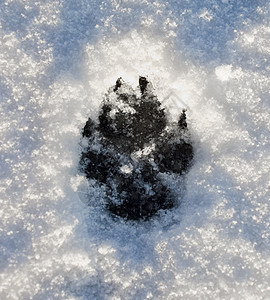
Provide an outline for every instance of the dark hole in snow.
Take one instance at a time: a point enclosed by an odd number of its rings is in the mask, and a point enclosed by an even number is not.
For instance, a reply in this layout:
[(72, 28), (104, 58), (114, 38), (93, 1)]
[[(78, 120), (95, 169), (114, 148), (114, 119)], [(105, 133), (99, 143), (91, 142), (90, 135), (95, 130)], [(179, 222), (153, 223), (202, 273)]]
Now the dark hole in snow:
[(87, 139), (89, 145), (83, 150), (80, 163), (82, 170), (88, 179), (94, 179), (101, 185), (105, 185), (107, 197), (106, 201), (108, 210), (114, 214), (130, 220), (148, 219), (162, 209), (171, 209), (176, 203), (175, 197), (162, 178), (162, 174), (184, 176), (191, 164), (193, 157), (193, 148), (189, 138), (185, 111), (181, 111), (177, 125), (168, 122), (164, 109), (154, 94), (153, 89), (146, 77), (140, 77), (138, 91), (134, 90), (120, 78), (116, 82), (115, 86), (109, 89), (103, 102), (97, 123), (90, 119), (86, 123), (82, 133), (83, 137)]

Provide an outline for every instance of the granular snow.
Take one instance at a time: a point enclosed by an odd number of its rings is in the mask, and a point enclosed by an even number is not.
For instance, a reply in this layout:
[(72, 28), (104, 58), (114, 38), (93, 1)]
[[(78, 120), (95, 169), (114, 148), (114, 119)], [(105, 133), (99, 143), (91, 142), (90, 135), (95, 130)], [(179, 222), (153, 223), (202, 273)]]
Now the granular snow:
[[(0, 137), (0, 178), (0, 299), (270, 299), (270, 264), (269, 202), (270, 196), (270, 140), (269, 54), (269, 1), (193, 0), (121, 1), (69, 0), (63, 1), (5, 0), (0, 3)], [(180, 100), (189, 107), (188, 119), (194, 140), (195, 162), (187, 177), (186, 191), (181, 206), (146, 223), (137, 223), (112, 220), (95, 202), (103, 201), (104, 191), (97, 189), (78, 173), (80, 132), (88, 117), (96, 118), (102, 96), (118, 77), (123, 77), (131, 85), (136, 85), (138, 75), (148, 76), (159, 98), (168, 104), (172, 117), (178, 113)], [(85, 194), (93, 194), (89, 205)], [(174, 95), (170, 102), (167, 95)]]

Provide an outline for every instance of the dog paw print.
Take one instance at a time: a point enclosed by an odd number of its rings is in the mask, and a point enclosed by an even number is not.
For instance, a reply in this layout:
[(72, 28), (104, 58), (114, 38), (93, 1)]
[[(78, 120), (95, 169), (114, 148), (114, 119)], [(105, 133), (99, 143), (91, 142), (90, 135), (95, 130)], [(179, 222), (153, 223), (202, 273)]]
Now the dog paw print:
[(163, 179), (162, 174), (184, 176), (190, 167), (193, 159), (193, 147), (190, 141), (186, 119), (186, 110), (181, 111), (177, 124), (169, 122), (165, 111), (154, 92), (152, 85), (145, 77), (140, 77), (138, 86), (135, 90), (119, 77), (114, 86), (109, 89), (103, 100), (97, 122), (89, 118), (84, 127), (82, 133), (83, 138), (87, 140), (87, 147), (82, 151), (80, 165), (87, 178), (95, 180), (106, 189), (106, 207), (111, 213), (130, 220), (148, 219), (162, 209), (171, 209), (176, 203), (172, 192)]

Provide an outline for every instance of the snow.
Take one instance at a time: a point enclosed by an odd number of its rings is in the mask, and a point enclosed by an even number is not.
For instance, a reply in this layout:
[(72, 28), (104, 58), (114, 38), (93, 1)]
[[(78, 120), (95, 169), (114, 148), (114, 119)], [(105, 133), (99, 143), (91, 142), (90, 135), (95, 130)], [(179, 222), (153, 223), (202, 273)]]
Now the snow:
[[(270, 299), (270, 215), (269, 210), (270, 188), (270, 96), (269, 92), (270, 50), (269, 4), (267, 0), (256, 1), (208, 0), (204, 1), (118, 0), (97, 1), (93, 0), (3, 0), (0, 4), (0, 190), (0, 299)], [(139, 75), (148, 77), (153, 84), (158, 97), (169, 108), (171, 117), (176, 117), (181, 106), (188, 107), (187, 116), (196, 154), (195, 162), (187, 177), (181, 205), (147, 222), (137, 223), (111, 218), (101, 207), (105, 192), (96, 187), (94, 182), (89, 183), (78, 171), (81, 137), (80, 132), (89, 116), (95, 119), (104, 94), (119, 76), (133, 86), (137, 86)], [(177, 180), (170, 183), (177, 191)]]

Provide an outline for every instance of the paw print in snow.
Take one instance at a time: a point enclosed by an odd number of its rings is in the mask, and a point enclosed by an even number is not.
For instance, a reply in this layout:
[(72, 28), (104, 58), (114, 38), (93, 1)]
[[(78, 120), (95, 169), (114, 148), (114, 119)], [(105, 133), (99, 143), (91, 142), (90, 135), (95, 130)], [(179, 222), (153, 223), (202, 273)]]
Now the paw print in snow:
[(119, 77), (114, 87), (110, 88), (103, 101), (97, 123), (88, 118), (82, 133), (83, 138), (87, 139), (88, 146), (83, 150), (80, 163), (82, 170), (88, 179), (93, 179), (106, 188), (106, 206), (111, 213), (131, 220), (147, 219), (155, 214), (161, 209), (171, 209), (176, 203), (173, 193), (162, 178), (162, 174), (173, 174), (184, 175), (190, 167), (193, 157), (193, 148), (189, 138), (186, 120), (186, 111), (182, 111), (177, 124), (172, 124), (168, 121), (164, 110), (154, 93), (151, 83), (144, 77), (139, 77), (139, 87), (134, 90)]

